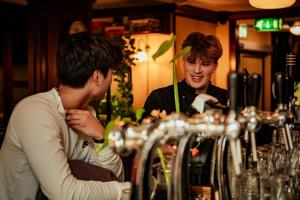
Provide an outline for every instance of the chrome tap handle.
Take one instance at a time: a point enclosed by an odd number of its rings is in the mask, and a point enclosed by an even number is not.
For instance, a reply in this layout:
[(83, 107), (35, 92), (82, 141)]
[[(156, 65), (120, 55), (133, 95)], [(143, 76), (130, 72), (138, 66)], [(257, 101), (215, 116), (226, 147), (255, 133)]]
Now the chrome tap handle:
[(258, 161), (257, 153), (256, 149), (256, 145), (255, 132), (251, 131), (253, 132), (250, 132), (251, 146), (253, 157), (253, 161), (256, 162)]
[(235, 113), (231, 111), (227, 117), (226, 130), (226, 135), (229, 140), (231, 151), (232, 153), (233, 163), (236, 175), (239, 175), (241, 172), (240, 166), (241, 162), (241, 155), (240, 144), (238, 144), (237, 139), (238, 141), (240, 130), (240, 126), (239, 122), (235, 119), (236, 117)]
[(247, 111), (249, 116), (248, 117), (247, 129), (250, 134), (251, 148), (253, 157), (253, 161), (257, 162), (258, 161), (256, 149), (256, 144), (255, 133), (259, 128), (259, 119), (260, 121), (258, 114), (256, 112), (256, 107), (252, 106), (250, 106)]
[(289, 149), (292, 150), (293, 148), (293, 144), (290, 131), (290, 126), (292, 126), (286, 123), (285, 126), (285, 131), (287, 136), (287, 140), (289, 145)]

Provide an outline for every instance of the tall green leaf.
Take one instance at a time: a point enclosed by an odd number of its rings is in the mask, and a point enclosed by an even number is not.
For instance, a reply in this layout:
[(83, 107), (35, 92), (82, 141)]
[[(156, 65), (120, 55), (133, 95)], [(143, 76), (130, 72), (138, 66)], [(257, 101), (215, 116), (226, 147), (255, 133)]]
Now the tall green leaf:
[(167, 173), (168, 167), (167, 168), (168, 162), (161, 148), (158, 147), (156, 150), (157, 150), (157, 153), (160, 159), (161, 164), (164, 174), (166, 182), (166, 185), (169, 186), (169, 181), (170, 183), (169, 177)]
[(105, 128), (104, 133), (104, 141), (102, 145), (100, 146), (96, 145), (96, 153), (98, 153), (107, 146), (108, 146), (109, 142), (109, 134), (114, 126), (116, 125), (116, 123), (120, 121), (120, 117), (118, 117), (115, 119), (110, 121)]
[(171, 39), (172, 40), (167, 40), (162, 43), (158, 49), (153, 55), (152, 57), (154, 61), (159, 57), (168, 51), (174, 44), (176, 40), (176, 36), (174, 34)]
[(176, 113), (180, 113), (179, 95), (178, 88), (177, 74), (175, 73), (177, 73), (176, 70), (176, 65), (174, 61), (173, 63), (173, 77), (174, 93), (175, 107)]
[(296, 83), (295, 84), (295, 88), (294, 86), (295, 90), (294, 95), (296, 98), (295, 104), (296, 106), (300, 106), (300, 82)]
[(142, 116), (145, 111), (143, 108), (137, 108), (135, 114), (137, 124), (142, 118)]
[(190, 52), (191, 48), (190, 46), (186, 46), (186, 47), (182, 49), (179, 53), (176, 54), (170, 62), (175, 62), (176, 60), (177, 59), (182, 56), (184, 56), (188, 54)]
[(179, 57), (187, 55), (190, 52), (191, 48), (190, 46), (187, 46), (181, 50), (178, 54), (173, 57), (173, 58), (170, 62), (174, 63), (173, 64), (173, 78), (174, 92), (175, 108), (176, 113), (180, 113), (179, 95), (178, 89), (178, 85), (176, 65), (176, 59), (180, 58)]

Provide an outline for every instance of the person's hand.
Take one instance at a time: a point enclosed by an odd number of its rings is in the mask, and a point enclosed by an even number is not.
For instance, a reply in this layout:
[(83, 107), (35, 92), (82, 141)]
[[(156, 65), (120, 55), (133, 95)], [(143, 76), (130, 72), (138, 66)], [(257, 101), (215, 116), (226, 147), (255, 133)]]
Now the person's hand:
[(71, 109), (70, 109), (65, 112), (67, 113), (66, 120), (68, 125), (72, 128), (76, 129), (80, 131), (86, 135), (94, 138), (95, 139), (100, 140), (104, 138), (103, 133), (104, 135), (104, 128), (102, 124), (92, 115), (92, 113), (87, 110)]

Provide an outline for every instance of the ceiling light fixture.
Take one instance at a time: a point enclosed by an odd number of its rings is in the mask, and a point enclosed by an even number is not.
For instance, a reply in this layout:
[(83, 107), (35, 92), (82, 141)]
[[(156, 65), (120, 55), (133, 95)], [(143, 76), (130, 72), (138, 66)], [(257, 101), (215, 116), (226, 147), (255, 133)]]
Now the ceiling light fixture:
[(300, 35), (300, 21), (295, 21), (297, 22), (294, 22), (293, 26), (290, 27), (290, 32), (295, 35)]
[(297, 0), (272, 0), (274, 1), (268, 0), (249, 0), (250, 5), (256, 8), (265, 9), (276, 9), (285, 8), (293, 5), (296, 1)]

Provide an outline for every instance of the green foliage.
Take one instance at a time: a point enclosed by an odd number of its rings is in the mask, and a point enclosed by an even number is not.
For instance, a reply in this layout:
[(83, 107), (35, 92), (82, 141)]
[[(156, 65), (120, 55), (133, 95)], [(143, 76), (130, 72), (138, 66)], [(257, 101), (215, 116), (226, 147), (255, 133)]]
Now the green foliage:
[(173, 63), (180, 57), (185, 56), (190, 52), (191, 48), (190, 46), (186, 46), (186, 47), (182, 49), (179, 53), (176, 54), (170, 62), (174, 62)]
[(133, 99), (132, 92), (131, 68), (131, 67), (136, 65), (135, 63), (136, 59), (134, 56), (136, 49), (134, 45), (135, 40), (131, 36), (130, 34), (127, 34), (122, 37), (116, 35), (114, 39), (118, 45), (122, 48), (123, 56), (123, 61), (114, 71), (114, 81), (117, 82), (117, 89), (113, 92), (111, 97), (112, 111), (112, 118), (115, 118), (119, 116), (122, 118), (127, 117), (131, 117), (133, 113), (132, 108)]
[(165, 53), (174, 45), (176, 40), (176, 36), (174, 34), (170, 40), (168, 40), (164, 41), (160, 46), (156, 52), (154, 53), (152, 57), (155, 62), (156, 60), (156, 59)]
[(177, 76), (176, 67), (176, 62), (173, 61), (173, 84), (174, 88), (173, 86), (174, 92), (175, 108), (176, 113), (180, 113), (180, 106), (179, 99), (178, 84)]
[[(178, 84), (176, 68), (176, 61), (179, 57), (187, 55), (190, 52), (191, 48), (190, 46), (187, 46), (174, 56), (170, 62), (171, 63), (173, 63), (173, 78), (174, 92), (175, 110), (178, 113), (180, 113), (179, 94), (178, 93)], [(159, 57), (161, 56), (169, 50), (175, 44), (176, 40), (176, 36), (174, 34), (170, 40), (168, 40), (164, 41), (160, 46), (157, 51), (153, 54), (152, 58), (155, 60)]]
[(162, 149), (160, 148), (155, 149), (157, 150), (157, 153), (160, 159), (161, 164), (164, 174), (166, 182), (166, 185), (169, 185), (170, 180), (169, 180), (170, 178), (166, 172), (168, 169), (167, 164), (168, 166), (168, 161), (165, 156)]
[(135, 113), (136, 123), (138, 123), (142, 118), (142, 116), (145, 111), (143, 108), (137, 108)]
[[(173, 64), (173, 79), (174, 91), (175, 109), (177, 113), (180, 113), (179, 94), (178, 91), (178, 85), (176, 67), (176, 62), (179, 57), (187, 55), (190, 52), (191, 48), (190, 46), (187, 46), (174, 56), (170, 62), (171, 63)], [(176, 36), (173, 35), (171, 39), (163, 42), (155, 53), (152, 57), (155, 60), (159, 57), (163, 55), (165, 53), (173, 46), (174, 46), (176, 40)], [(167, 168), (167, 161), (161, 148), (157, 148), (157, 152), (160, 159), (160, 160), (163, 170), (165, 176), (166, 184), (169, 185), (169, 177), (166, 172)]]
[(188, 46), (183, 49), (176, 55), (173, 58), (170, 62), (174, 63), (173, 64), (173, 77), (174, 93), (175, 105), (175, 109), (177, 113), (180, 113), (179, 95), (178, 90), (178, 84), (176, 68), (176, 61), (179, 57), (184, 56), (188, 54), (190, 52), (191, 48), (192, 47)]
[(97, 145), (96, 148), (96, 153), (98, 153), (107, 146), (108, 146), (109, 142), (109, 134), (114, 126), (120, 121), (120, 117), (119, 117), (115, 118), (116, 119), (110, 121), (106, 126), (104, 132), (104, 143), (100, 146)]
[(300, 106), (300, 82), (296, 83), (295, 84), (295, 88), (294, 86), (295, 90), (294, 95), (296, 98), (295, 104), (296, 106)]
[[(115, 43), (122, 49), (123, 59), (122, 63), (118, 66), (116, 68), (113, 73), (113, 79), (117, 84), (116, 90), (111, 93), (112, 121), (111, 119), (108, 123), (107, 119), (103, 119), (102, 122), (106, 125), (104, 133), (104, 141), (103, 145), (96, 147), (96, 152), (99, 152), (109, 144), (109, 140), (108, 137), (111, 130), (118, 122), (122, 121), (138, 125), (138, 121), (141, 119), (144, 109), (137, 108), (135, 115), (136, 121), (132, 121), (131, 118), (134, 114), (132, 108), (133, 97), (132, 92), (131, 67), (136, 65), (135, 63), (136, 59), (134, 56), (136, 52), (136, 49), (134, 45), (135, 41), (130, 34), (126, 34), (128, 35), (120, 36), (117, 35), (112, 38)], [(95, 109), (99, 118), (105, 113), (107, 114), (106, 107), (106, 98), (100, 102), (98, 101), (91, 102), (91, 104)]]

